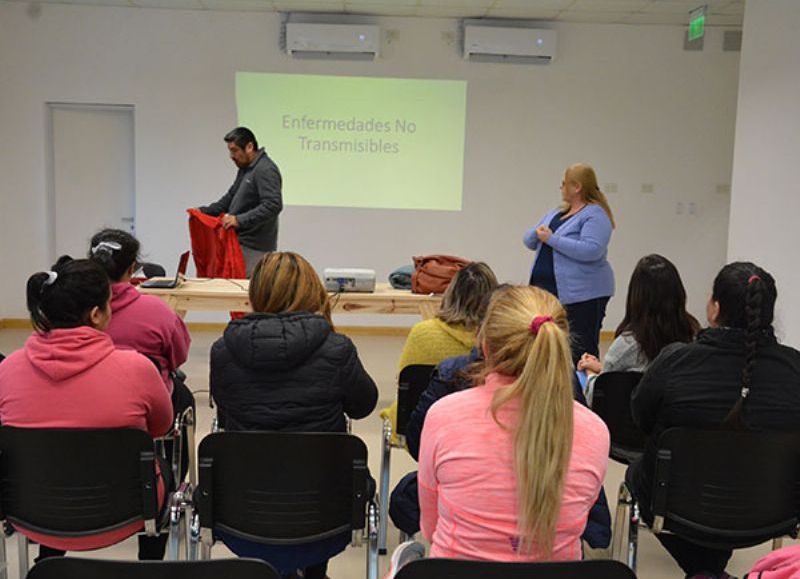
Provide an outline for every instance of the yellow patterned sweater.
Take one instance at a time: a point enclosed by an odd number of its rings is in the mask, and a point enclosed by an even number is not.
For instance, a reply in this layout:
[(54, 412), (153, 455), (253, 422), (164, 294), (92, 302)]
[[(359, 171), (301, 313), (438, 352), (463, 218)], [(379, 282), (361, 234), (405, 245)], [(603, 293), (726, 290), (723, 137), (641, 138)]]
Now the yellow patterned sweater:
[[(417, 364), (436, 365), (444, 359), (469, 353), (476, 343), (476, 334), (474, 330), (469, 330), (461, 325), (449, 325), (437, 318), (432, 318), (415, 324), (410, 331), (401, 355), (398, 371), (407, 366)], [(398, 442), (395, 436), (397, 411), (397, 404), (395, 400), (390, 406), (382, 409), (380, 415), (391, 420), (393, 442)]]

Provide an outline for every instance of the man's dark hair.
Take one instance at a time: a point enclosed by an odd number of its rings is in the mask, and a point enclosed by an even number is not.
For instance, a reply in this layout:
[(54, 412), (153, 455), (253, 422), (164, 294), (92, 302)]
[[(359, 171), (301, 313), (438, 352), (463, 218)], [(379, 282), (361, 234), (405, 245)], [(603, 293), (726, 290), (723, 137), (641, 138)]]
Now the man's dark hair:
[(258, 149), (258, 144), (255, 136), (251, 130), (245, 127), (237, 127), (229, 132), (224, 136), (224, 140), (227, 144), (232, 142), (239, 148), (244, 149), (248, 143), (252, 143), (254, 149)]

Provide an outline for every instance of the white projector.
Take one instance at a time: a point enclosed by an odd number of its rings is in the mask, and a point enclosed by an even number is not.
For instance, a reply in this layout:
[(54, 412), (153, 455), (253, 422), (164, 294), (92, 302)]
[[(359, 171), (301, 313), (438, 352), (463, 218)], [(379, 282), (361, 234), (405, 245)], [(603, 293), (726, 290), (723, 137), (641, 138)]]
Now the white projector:
[(375, 271), (370, 269), (342, 268), (326, 268), (324, 271), (324, 281), (326, 290), (330, 292), (362, 292), (367, 293), (374, 292), (376, 283), (376, 278)]

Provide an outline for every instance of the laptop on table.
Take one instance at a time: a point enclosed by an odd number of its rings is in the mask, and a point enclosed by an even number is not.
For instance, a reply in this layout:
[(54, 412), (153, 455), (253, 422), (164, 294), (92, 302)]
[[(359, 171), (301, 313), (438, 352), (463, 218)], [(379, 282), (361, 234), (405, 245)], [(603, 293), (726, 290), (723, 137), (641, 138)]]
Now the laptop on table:
[(140, 287), (147, 288), (154, 288), (169, 289), (176, 288), (185, 276), (187, 269), (189, 260), (190, 252), (186, 250), (180, 257), (178, 266), (175, 277), (174, 279), (162, 279), (148, 280), (140, 284)]

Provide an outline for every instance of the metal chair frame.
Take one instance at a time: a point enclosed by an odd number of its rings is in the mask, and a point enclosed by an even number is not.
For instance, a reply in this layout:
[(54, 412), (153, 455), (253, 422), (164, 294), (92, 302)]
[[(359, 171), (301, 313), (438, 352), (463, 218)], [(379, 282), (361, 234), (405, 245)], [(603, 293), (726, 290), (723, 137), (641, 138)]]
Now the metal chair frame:
[[(388, 511), (390, 488), (391, 450), (394, 448), (405, 449), (405, 429), (409, 418), (415, 408), (420, 397), (429, 383), (435, 366), (431, 365), (409, 365), (402, 369), (398, 378), (398, 387), (397, 398), (398, 402), (397, 423), (397, 443), (393, 443), (392, 438), (393, 433), (391, 420), (387, 418), (383, 421), (380, 486), (378, 494), (379, 498), (379, 554), (383, 555), (387, 553)], [(413, 380), (425, 374), (427, 369), (427, 379), (422, 387), (422, 383)], [(405, 533), (400, 533), (400, 541), (405, 540)]]

